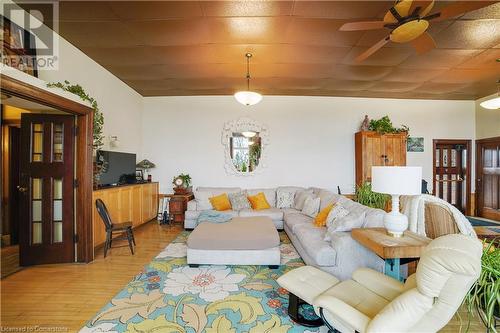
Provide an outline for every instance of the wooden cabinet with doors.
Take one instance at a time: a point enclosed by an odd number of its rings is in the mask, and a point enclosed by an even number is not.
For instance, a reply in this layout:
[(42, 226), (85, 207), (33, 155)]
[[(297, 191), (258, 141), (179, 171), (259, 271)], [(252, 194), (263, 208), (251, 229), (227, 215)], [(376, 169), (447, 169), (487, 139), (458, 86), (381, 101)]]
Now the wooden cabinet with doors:
[(406, 143), (407, 137), (406, 133), (390, 134), (382, 134), (372, 131), (362, 131), (355, 134), (355, 153), (356, 175), (356, 184), (359, 185), (366, 181), (371, 181), (371, 166), (406, 166)]
[(94, 247), (98, 247), (104, 243), (106, 235), (104, 225), (95, 207), (95, 201), (99, 199), (103, 200), (109, 212), (114, 223), (131, 222), (135, 228), (157, 217), (158, 205), (158, 182), (130, 185), (107, 188), (93, 191), (93, 213), (92, 218), (93, 222), (94, 242), (93, 240)]

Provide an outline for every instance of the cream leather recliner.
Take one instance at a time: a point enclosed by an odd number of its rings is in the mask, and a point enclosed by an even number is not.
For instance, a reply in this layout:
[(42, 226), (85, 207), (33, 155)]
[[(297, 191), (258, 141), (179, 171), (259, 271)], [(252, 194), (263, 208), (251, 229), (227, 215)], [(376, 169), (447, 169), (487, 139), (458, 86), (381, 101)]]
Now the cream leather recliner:
[(359, 269), (353, 273), (352, 279), (340, 282), (314, 298), (313, 303), (317, 312), (324, 320), (331, 330), (335, 329), (344, 332), (436, 332), (445, 326), (456, 312), (470, 288), (479, 276), (481, 269), (482, 244), (478, 239), (460, 234), (451, 234), (434, 239), (426, 248), (419, 262), (416, 273), (410, 276), (404, 284), (378, 272), (365, 268)]

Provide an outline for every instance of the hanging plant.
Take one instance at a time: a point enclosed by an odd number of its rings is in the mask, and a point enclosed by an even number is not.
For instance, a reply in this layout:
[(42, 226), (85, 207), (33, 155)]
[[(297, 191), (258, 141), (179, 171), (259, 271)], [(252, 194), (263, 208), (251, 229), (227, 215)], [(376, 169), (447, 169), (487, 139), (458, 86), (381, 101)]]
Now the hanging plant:
[(409, 127), (405, 125), (401, 125), (403, 126), (399, 128), (394, 127), (389, 117), (387, 115), (377, 120), (374, 119), (369, 122), (369, 127), (367, 128), (371, 131), (376, 131), (376, 132), (381, 134), (394, 133), (407, 133), (408, 136), (409, 134)]
[(97, 101), (93, 97), (89, 96), (81, 86), (77, 84), (73, 86), (69, 81), (65, 80), (64, 83), (59, 82), (55, 83), (48, 83), (46, 86), (50, 88), (55, 87), (60, 88), (64, 90), (79, 96), (82, 100), (90, 103), (93, 110), (94, 110), (93, 119), (93, 146), (94, 150), (100, 149), (104, 144), (104, 137), (103, 133), (104, 117), (97, 104)]

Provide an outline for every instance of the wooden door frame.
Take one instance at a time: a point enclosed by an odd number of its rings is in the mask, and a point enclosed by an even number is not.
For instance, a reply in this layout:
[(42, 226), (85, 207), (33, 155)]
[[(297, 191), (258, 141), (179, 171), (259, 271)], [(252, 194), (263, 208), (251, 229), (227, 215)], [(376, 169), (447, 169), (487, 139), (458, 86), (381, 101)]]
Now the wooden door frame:
[(471, 159), (472, 155), (472, 140), (468, 139), (433, 139), (433, 167), (432, 165), (433, 173), (433, 177), (432, 182), (433, 190), (432, 192), (435, 196), (435, 184), (436, 174), (435, 170), (436, 160), (436, 150), (437, 144), (460, 144), (465, 143), (467, 154), (466, 181), (466, 198), (465, 209), (466, 215), (470, 215), (474, 212), (471, 212), (471, 204), (470, 200), (471, 192), (471, 173), (472, 163)]
[(5, 94), (15, 96), (60, 110), (68, 113), (77, 116), (76, 151), (76, 172), (75, 176), (77, 183), (74, 213), (76, 218), (77, 252), (77, 262), (89, 262), (93, 260), (93, 241), (92, 218), (92, 181), (93, 167), (93, 109), (89, 107), (53, 93), (7, 76), (2, 76), (0, 83), (0, 91)]
[[(476, 202), (474, 215), (479, 216), (480, 207), (483, 207), (482, 196), (482, 185), (480, 182), (480, 174), (482, 174), (481, 170), (482, 158), (482, 152), (481, 145), (486, 143), (495, 143), (500, 142), (500, 136), (494, 137), (476, 140), (476, 157), (475, 166), (476, 170), (475, 175), (476, 177), (475, 182), (476, 186), (475, 201)], [(481, 191), (479, 194), (478, 190)]]

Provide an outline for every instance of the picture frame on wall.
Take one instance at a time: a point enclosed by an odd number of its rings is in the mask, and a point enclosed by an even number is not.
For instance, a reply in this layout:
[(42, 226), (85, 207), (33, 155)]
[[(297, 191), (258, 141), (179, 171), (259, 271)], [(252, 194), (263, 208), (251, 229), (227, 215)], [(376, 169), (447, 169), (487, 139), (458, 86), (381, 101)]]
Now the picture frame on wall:
[(4, 16), (0, 15), (0, 21), (3, 37), (2, 49), (1, 53), (2, 57), (2, 62), (6, 65), (10, 66), (35, 77), (38, 77), (38, 73), (36, 57), (36, 40), (33, 34), (14, 23)]
[(422, 137), (409, 137), (407, 140), (407, 152), (424, 152), (424, 138)]

